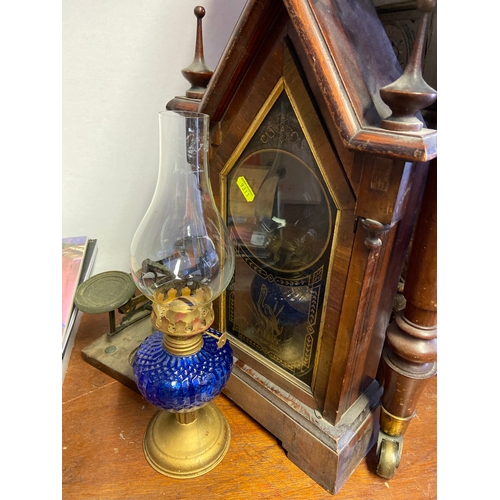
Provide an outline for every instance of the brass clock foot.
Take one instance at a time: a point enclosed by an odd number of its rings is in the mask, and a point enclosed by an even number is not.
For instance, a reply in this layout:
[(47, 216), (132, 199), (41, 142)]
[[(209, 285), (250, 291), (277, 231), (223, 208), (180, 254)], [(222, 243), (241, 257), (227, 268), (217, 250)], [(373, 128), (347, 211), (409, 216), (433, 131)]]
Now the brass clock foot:
[(151, 466), (158, 472), (166, 476), (179, 479), (197, 477), (211, 470), (222, 461), (229, 448), (230, 440), (230, 428), (227, 421), (220, 411), (212, 404), (208, 404), (202, 407), (186, 413), (174, 413), (166, 411), (161, 411), (154, 416), (149, 425), (145, 435), (143, 444), (145, 457)]
[(391, 436), (380, 430), (377, 445), (377, 474), (383, 478), (390, 479), (394, 476), (395, 471), (399, 466), (402, 453), (403, 443), (403, 436)]

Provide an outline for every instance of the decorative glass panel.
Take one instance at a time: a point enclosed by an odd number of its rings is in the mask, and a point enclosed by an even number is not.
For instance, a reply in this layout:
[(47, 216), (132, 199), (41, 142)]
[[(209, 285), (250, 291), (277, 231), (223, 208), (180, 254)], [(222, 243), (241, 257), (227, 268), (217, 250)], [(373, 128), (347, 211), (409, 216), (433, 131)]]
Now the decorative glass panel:
[(322, 178), (320, 170), (285, 91), (283, 91), (260, 124), (227, 177), (227, 222), (236, 242), (237, 254), (235, 274), (227, 290), (226, 311), (226, 328), (228, 332), (272, 362), (307, 384), (311, 383), (318, 340), (327, 274), (337, 210)]

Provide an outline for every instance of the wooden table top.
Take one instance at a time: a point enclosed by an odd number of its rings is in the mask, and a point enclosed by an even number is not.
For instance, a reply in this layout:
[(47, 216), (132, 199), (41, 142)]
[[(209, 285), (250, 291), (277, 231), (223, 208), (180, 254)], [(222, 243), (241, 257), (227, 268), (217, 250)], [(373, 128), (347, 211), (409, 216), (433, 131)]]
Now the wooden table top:
[(157, 409), (145, 401), (140, 395), (82, 360), (80, 350), (108, 331), (108, 314), (91, 315), (83, 314), (63, 385), (62, 418), (62, 479), (62, 499), (120, 499), (133, 500), (162, 498), (188, 500), (202, 498), (233, 499), (371, 499), (436, 499), (437, 493), (436, 420), (437, 379), (431, 379), (424, 390), (417, 407), (418, 416), (414, 418), (406, 432), (401, 463), (393, 479), (388, 481), (376, 475), (375, 446), (361, 463), (337, 495), (333, 496), (317, 484), (287, 458), (283, 449), (274, 437), (224, 395), (217, 396), (215, 403), (228, 419), (232, 435), (229, 451), (222, 462), (213, 470), (198, 478), (182, 480), (167, 478), (156, 472), (150, 467), (143, 455), (142, 441), (147, 425)]

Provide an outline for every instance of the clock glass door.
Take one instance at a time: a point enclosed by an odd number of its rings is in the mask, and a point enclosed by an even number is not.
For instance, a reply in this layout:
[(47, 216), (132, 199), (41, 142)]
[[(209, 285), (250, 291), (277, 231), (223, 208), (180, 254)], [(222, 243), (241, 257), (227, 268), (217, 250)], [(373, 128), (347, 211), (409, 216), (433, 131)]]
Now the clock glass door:
[(227, 176), (227, 221), (236, 243), (237, 261), (234, 277), (227, 291), (226, 308), (226, 328), (228, 333), (256, 352), (275, 368), (284, 372), (307, 386), (311, 385), (318, 346), (321, 317), (337, 210), (325, 184), (319, 167), (286, 91), (282, 90), (254, 132)]

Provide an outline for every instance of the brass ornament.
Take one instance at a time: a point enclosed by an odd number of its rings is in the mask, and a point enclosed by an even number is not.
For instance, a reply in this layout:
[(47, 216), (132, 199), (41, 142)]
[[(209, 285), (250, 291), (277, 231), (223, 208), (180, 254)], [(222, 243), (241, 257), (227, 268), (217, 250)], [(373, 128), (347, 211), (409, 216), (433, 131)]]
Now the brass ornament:
[(78, 287), (75, 297), (75, 305), (82, 312), (90, 314), (97, 314), (112, 311), (126, 305), (132, 298), (136, 290), (136, 287), (130, 274), (119, 271), (108, 271), (96, 275), (87, 280)]
[(390, 413), (382, 406), (381, 409), (380, 422), (380, 426), (383, 431), (387, 434), (391, 436), (403, 436), (410, 422), (415, 416), (417, 412), (414, 412), (411, 416), (407, 417), (399, 417), (395, 416)]
[(166, 411), (160, 411), (151, 421), (147, 429), (143, 443), (145, 456), (150, 465), (158, 472), (166, 476), (179, 479), (187, 479), (202, 475), (216, 467), (223, 459), (229, 448), (231, 434), (228, 422), (219, 410), (212, 404), (208, 404), (202, 407), (186, 413), (174, 413)]

